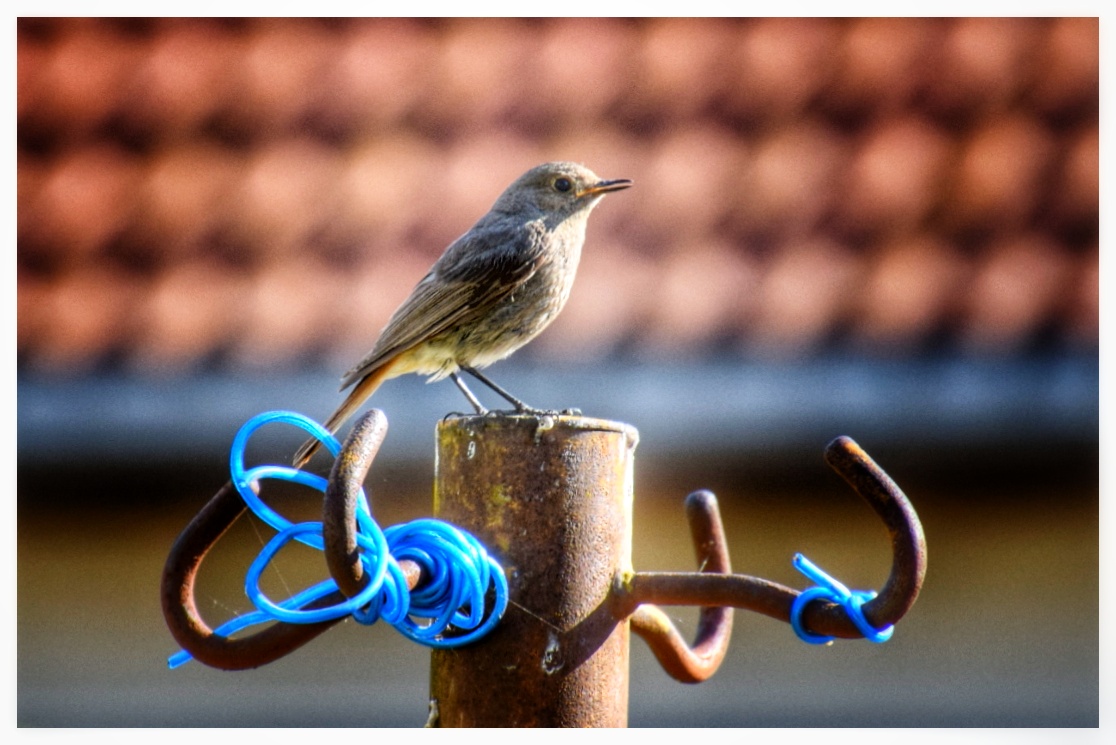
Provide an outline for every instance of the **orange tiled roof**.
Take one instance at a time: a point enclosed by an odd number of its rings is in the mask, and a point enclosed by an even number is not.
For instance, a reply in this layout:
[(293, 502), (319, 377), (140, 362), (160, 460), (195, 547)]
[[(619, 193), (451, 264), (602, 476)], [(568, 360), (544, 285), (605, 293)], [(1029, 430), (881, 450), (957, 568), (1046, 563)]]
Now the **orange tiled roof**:
[(447, 243), (469, 227), (511, 179), (538, 161), (561, 158), (582, 161), (603, 175), (634, 178), (636, 188), (607, 200), (593, 217), (579, 278), (567, 311), (524, 354), (593, 360), (623, 349), (662, 359), (731, 349), (756, 357), (806, 354), (830, 344), (902, 354), (942, 343), (976, 352), (1024, 350), (1038, 343), (1096, 348), (1098, 332), (1098, 24), (1096, 19), (130, 20), (26, 19), (18, 20), (18, 346), (22, 370), (79, 371), (110, 363), (136, 370), (188, 371), (209, 365), (280, 367), (323, 357), (340, 370), (365, 351), (388, 316)]

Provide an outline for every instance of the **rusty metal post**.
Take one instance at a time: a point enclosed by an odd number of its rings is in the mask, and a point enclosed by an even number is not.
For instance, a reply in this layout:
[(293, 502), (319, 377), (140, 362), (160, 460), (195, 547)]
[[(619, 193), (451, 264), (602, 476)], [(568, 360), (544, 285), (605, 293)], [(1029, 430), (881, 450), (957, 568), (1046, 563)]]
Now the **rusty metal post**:
[(472, 416), (445, 420), (439, 425), (433, 514), (476, 535), (505, 568), (509, 581), (511, 602), (501, 623), (485, 639), (461, 648), (432, 651), (430, 724), (438, 726), (626, 727), (628, 710), (629, 622), (613, 613), (609, 598), (615, 576), (631, 573), (633, 454), (639, 436), (633, 428), (620, 423), (576, 416), (516, 416)]

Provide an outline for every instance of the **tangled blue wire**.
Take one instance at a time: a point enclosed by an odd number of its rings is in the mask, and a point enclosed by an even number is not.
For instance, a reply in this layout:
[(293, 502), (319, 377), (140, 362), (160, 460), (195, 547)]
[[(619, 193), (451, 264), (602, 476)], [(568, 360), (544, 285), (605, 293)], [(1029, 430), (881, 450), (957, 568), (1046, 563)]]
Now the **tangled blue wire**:
[(801, 620), (801, 614), (808, 603), (817, 599), (823, 599), (843, 606), (850, 618), (867, 640), (880, 644), (891, 638), (894, 629), (891, 624), (879, 630), (872, 627), (865, 617), (862, 608), (863, 604), (878, 596), (875, 591), (851, 591), (844, 585), (826, 573), (801, 554), (794, 555), (793, 564), (798, 570), (818, 585), (802, 592), (793, 602), (791, 614), (791, 625), (797, 635), (806, 643), (821, 645), (827, 644), (833, 641), (833, 637), (814, 634), (805, 629)]
[[(328, 482), (324, 477), (287, 466), (263, 465), (245, 470), (244, 451), (251, 434), (268, 423), (283, 423), (299, 427), (319, 439), (335, 458), (341, 452), (340, 442), (320, 424), (302, 415), (284, 410), (258, 414), (243, 425), (234, 439), (230, 455), (230, 468), (233, 484), (250, 509), (277, 532), (251, 564), (245, 576), (245, 592), (258, 610), (229, 620), (215, 629), (215, 634), (227, 637), (245, 628), (266, 622), (315, 623), (350, 616), (366, 626), (382, 618), (405, 636), (426, 646), (447, 648), (465, 645), (490, 633), (505, 612), (508, 602), (508, 585), (502, 569), (475, 537), (443, 521), (426, 518), (382, 529), (373, 518), (363, 489), (360, 493), (357, 511), (357, 537), (361, 562), (369, 581), (359, 594), (331, 606), (310, 609), (305, 607), (339, 588), (333, 579), (324, 580), (282, 601), (274, 602), (259, 588), (260, 577), (275, 555), (292, 540), (323, 551), (322, 522), (292, 523), (263, 502), (252, 486), (263, 479), (276, 479), (301, 484), (325, 493)], [(422, 569), (424, 583), (410, 592), (398, 562), (405, 559), (415, 561)], [(183, 649), (168, 659), (168, 666), (173, 670), (193, 658)], [(490, 585), (494, 591), (494, 606), (485, 618), (485, 597)]]

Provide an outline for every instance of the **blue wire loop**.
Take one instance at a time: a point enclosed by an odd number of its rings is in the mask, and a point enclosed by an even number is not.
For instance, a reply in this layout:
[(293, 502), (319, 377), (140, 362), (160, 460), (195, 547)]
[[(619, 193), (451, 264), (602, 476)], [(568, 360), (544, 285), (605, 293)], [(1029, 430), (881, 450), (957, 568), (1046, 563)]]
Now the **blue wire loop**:
[(796, 569), (818, 585), (802, 592), (794, 601), (791, 612), (791, 625), (796, 634), (806, 643), (820, 645), (830, 644), (835, 637), (818, 635), (804, 629), (801, 618), (803, 610), (812, 600), (825, 600), (842, 606), (859, 631), (870, 641), (881, 644), (891, 638), (894, 628), (891, 624), (881, 629), (873, 628), (864, 616), (862, 605), (877, 596), (876, 591), (851, 591), (844, 585), (823, 571), (800, 553), (794, 556), (793, 563)]
[[(227, 637), (250, 626), (275, 621), (303, 624), (334, 620), (350, 615), (358, 622), (369, 626), (381, 618), (411, 640), (431, 647), (452, 648), (470, 643), (489, 633), (501, 619), (508, 605), (508, 587), (504, 571), (474, 536), (447, 523), (427, 517), (381, 530), (372, 516), (367, 498), (362, 488), (357, 505), (357, 539), (362, 566), (369, 580), (360, 594), (328, 607), (308, 609), (309, 604), (339, 589), (334, 579), (326, 579), (278, 603), (268, 598), (259, 585), (262, 574), (278, 552), (293, 540), (323, 551), (322, 522), (292, 523), (263, 502), (253, 487), (266, 478), (298, 483), (324, 493), (329, 482), (323, 477), (287, 466), (265, 465), (244, 469), (244, 451), (251, 434), (268, 423), (283, 423), (301, 428), (322, 442), (336, 459), (342, 446), (331, 433), (315, 421), (291, 411), (272, 411), (257, 415), (243, 425), (234, 439), (229, 459), (233, 484), (249, 508), (264, 522), (277, 531), (249, 567), (245, 579), (246, 594), (258, 610), (229, 620), (215, 629), (215, 634)], [(398, 561), (411, 560), (420, 565), (424, 579), (422, 586), (410, 591)], [(187, 651), (181, 650), (167, 659), (172, 670), (193, 659)], [(485, 617), (485, 596), (490, 586), (494, 591), (494, 605)]]

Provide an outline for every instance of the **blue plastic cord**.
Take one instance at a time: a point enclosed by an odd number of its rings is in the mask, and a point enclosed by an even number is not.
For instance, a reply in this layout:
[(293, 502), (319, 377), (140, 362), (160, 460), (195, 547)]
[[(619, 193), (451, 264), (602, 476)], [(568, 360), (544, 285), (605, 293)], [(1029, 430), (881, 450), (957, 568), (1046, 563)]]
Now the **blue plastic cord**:
[(844, 585), (826, 573), (801, 554), (795, 554), (793, 561), (795, 568), (818, 585), (802, 592), (793, 603), (791, 613), (791, 625), (796, 634), (806, 643), (820, 645), (832, 643), (834, 637), (813, 634), (802, 626), (801, 615), (807, 604), (814, 600), (820, 599), (842, 605), (850, 618), (867, 640), (877, 643), (884, 642), (891, 638), (894, 629), (891, 624), (881, 629), (876, 629), (869, 624), (862, 611), (863, 604), (876, 597), (876, 591), (851, 591)]
[[(253, 625), (277, 621), (292, 623), (315, 623), (350, 616), (366, 626), (382, 619), (411, 640), (431, 647), (452, 648), (480, 639), (497, 625), (508, 605), (508, 585), (502, 568), (473, 536), (443, 521), (425, 518), (381, 530), (373, 518), (364, 490), (360, 492), (357, 510), (357, 538), (362, 566), (370, 581), (358, 595), (328, 607), (307, 609), (308, 605), (338, 589), (335, 580), (326, 579), (278, 603), (267, 597), (259, 587), (260, 577), (275, 555), (293, 540), (317, 549), (324, 549), (321, 522), (292, 523), (265, 504), (251, 487), (264, 479), (276, 479), (305, 485), (324, 493), (328, 483), (324, 477), (277, 464), (244, 469), (244, 451), (251, 434), (268, 423), (285, 423), (301, 428), (319, 440), (337, 458), (342, 445), (328, 430), (305, 416), (287, 410), (261, 413), (244, 424), (234, 439), (230, 455), (230, 468), (233, 484), (250, 509), (277, 532), (250, 565), (245, 578), (245, 592), (258, 610), (224, 622), (213, 633), (226, 637)], [(398, 561), (408, 559), (419, 564), (426, 582), (414, 591), (409, 591)], [(167, 659), (171, 670), (192, 660), (190, 653), (182, 650)], [(487, 618), (484, 614), (485, 596), (490, 586), (494, 588), (494, 605)], [(442, 636), (452, 627), (454, 636)]]

